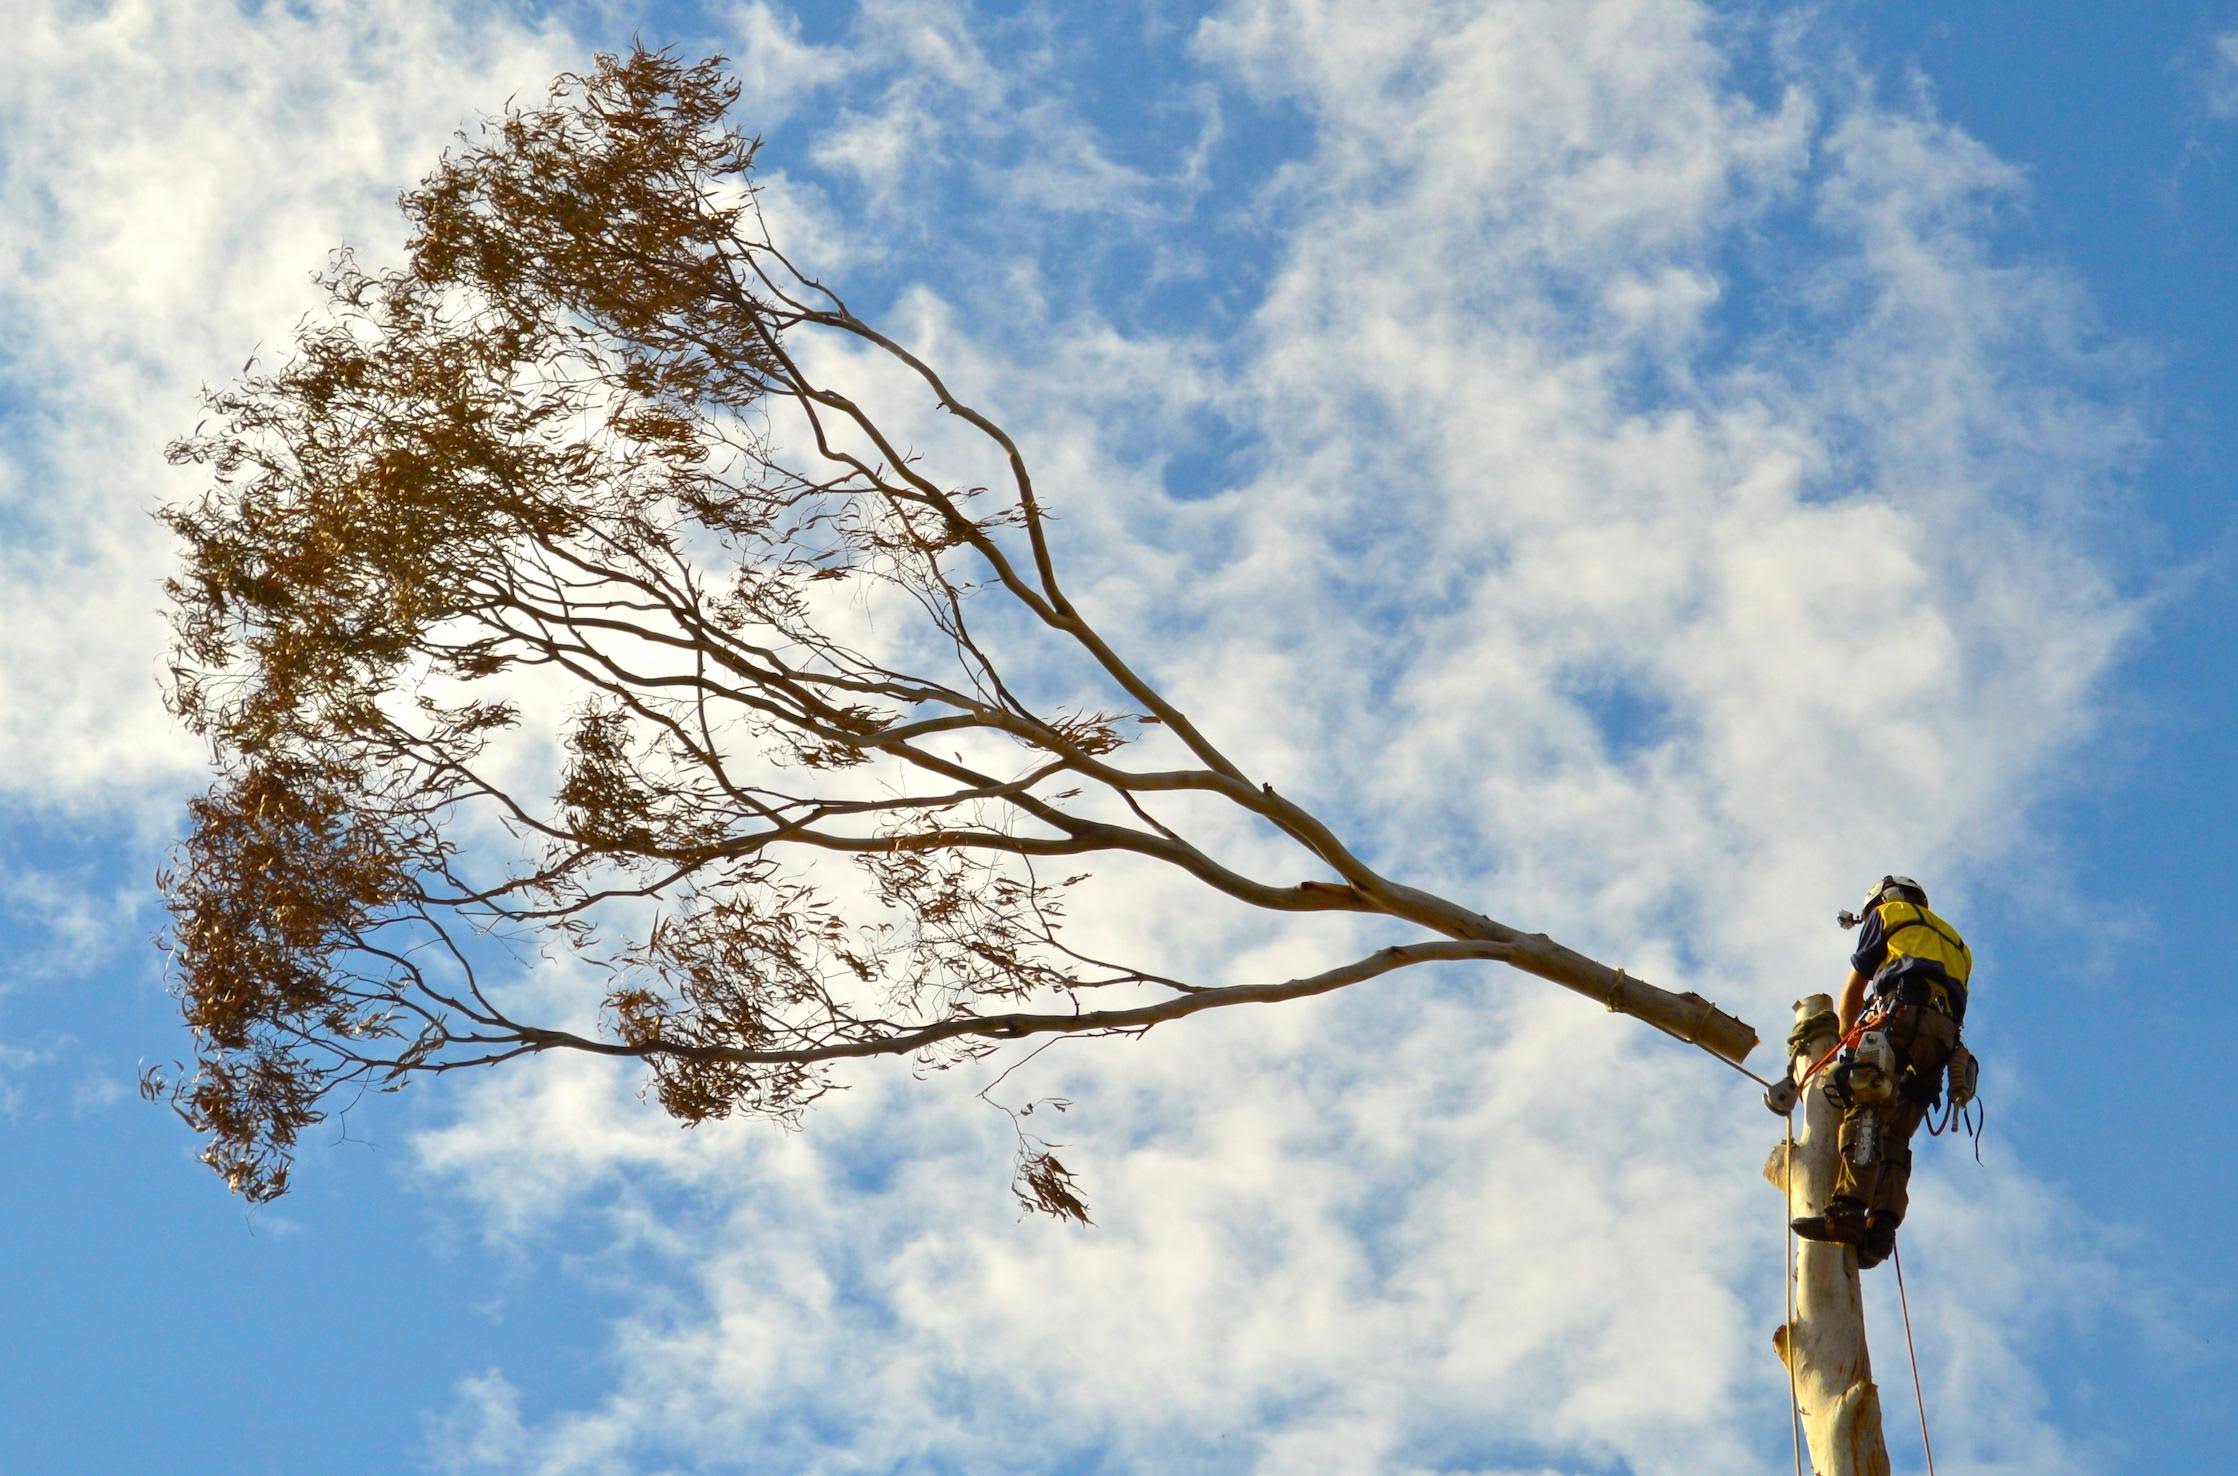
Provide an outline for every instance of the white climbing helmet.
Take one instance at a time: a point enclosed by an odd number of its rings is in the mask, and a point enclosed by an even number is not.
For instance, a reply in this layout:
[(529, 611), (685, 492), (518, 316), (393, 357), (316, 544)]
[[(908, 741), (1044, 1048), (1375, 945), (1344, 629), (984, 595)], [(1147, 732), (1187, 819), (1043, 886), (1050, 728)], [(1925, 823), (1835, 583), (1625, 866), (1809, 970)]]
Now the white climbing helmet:
[(1861, 916), (1869, 916), (1875, 908), (1892, 897), (1897, 897), (1923, 907), (1927, 905), (1927, 895), (1923, 887), (1915, 880), (1906, 876), (1890, 874), (1883, 877), (1869, 890), (1861, 910)]
[(1923, 907), (1927, 906), (1927, 895), (1923, 887), (1911, 877), (1890, 874), (1884, 876), (1869, 889), (1859, 912), (1853, 913), (1846, 911), (1837, 914), (1837, 923), (1846, 930), (1855, 928), (1872, 915), (1875, 908), (1895, 896)]

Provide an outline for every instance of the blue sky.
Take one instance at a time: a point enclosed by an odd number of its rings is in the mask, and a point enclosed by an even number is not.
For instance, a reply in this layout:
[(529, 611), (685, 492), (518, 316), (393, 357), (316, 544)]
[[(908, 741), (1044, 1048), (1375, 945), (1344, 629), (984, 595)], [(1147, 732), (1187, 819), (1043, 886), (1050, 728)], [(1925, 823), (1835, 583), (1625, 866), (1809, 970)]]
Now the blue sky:
[[(635, 35), (736, 57), (778, 236), (1002, 415), (1040, 467), (1081, 589), (1184, 706), (1396, 871), (1734, 1009), (1776, 1039), (1795, 995), (1838, 982), (1845, 940), (1829, 919), (1886, 868), (1918, 873), (1976, 942), (1990, 1132), (1982, 1154), (1926, 1148), (1906, 1248), (1944, 1471), (2181, 1472), (2231, 1441), (2229, 1093), (2234, 571), (2238, 6), (1605, 4), (984, 6), (246, 6), (189, 21), (171, 6), (38, 3), (0, 76), (0, 1075), (11, 1265), (0, 1307), (0, 1469), (29, 1471), (1296, 1470), (1687, 1473), (1784, 1469), (1776, 1202), (1755, 1177), (1774, 1130), (1738, 1077), (1526, 979), (1453, 968), (1278, 1012), (1051, 1053), (1030, 1087), (1074, 1098), (1070, 1145), (1101, 1222), (1085, 1231), (1014, 1218), (1003, 1120), (961, 1092), (867, 1068), (801, 1131), (675, 1128), (619, 1072), (561, 1062), (369, 1100), (314, 1136), (286, 1199), (252, 1211), (195, 1163), (192, 1135), (132, 1092), (139, 1065), (188, 1052), (156, 963), (153, 875), (201, 770), (156, 701), (164, 543), (146, 511), (189, 490), (158, 454), (253, 344), (283, 339), (327, 246), (394, 252), (393, 200), (462, 122)], [(1225, 977), (1302, 963), (1305, 941), (1123, 877), (1094, 925)], [(1884, 1389), (1905, 1381), (1885, 1285), (1871, 1306)]]

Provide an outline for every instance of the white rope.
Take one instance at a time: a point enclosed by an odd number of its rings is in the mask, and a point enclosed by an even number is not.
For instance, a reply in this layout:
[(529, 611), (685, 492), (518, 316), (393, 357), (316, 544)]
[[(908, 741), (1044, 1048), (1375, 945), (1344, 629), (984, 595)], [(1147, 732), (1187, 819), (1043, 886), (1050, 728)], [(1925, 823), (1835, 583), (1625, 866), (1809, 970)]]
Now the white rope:
[(1786, 1366), (1791, 1409), (1791, 1435), (1794, 1445), (1795, 1476), (1804, 1476), (1804, 1471), (1799, 1401), (1794, 1364), (1795, 1355), (1796, 1275), (1795, 1236), (1791, 1225), (1793, 1164), (1795, 1147), (1792, 1116), (1786, 1118), (1785, 1180), (1782, 1213), (1786, 1268), (1785, 1287), (1786, 1318), (1782, 1338), (1782, 1361)]
[(1928, 1476), (1936, 1476), (1916, 1350), (1914, 1342), (1899, 1246), (1893, 1252), (1897, 1274), (1899, 1293), (1913, 1378)]

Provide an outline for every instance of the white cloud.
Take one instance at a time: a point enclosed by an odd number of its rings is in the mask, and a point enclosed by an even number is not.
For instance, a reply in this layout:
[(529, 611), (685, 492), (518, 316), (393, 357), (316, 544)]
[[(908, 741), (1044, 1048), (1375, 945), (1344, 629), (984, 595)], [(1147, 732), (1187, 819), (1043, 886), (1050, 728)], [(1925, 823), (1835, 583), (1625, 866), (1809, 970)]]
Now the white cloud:
[(438, 1468), (445, 1470), (484, 1470), (516, 1463), (530, 1440), (520, 1412), (519, 1392), (499, 1370), (493, 1369), (460, 1382), (458, 1406), (431, 1431), (431, 1448)]
[[(1245, 341), (1127, 341), (1094, 321), (976, 322), (921, 294), (895, 315), (906, 335), (1022, 434), (1091, 607), (1254, 772), (1326, 809), (1398, 871), (1732, 1005), (1776, 1037), (1797, 989), (1835, 983), (1840, 941), (1819, 921), (1869, 864), (1927, 871), (1961, 917), (1967, 885), (2023, 834), (2026, 799), (2090, 722), (2090, 694), (2132, 621), (2078, 537), (2137, 434), (2091, 395), (2088, 315), (2054, 273), (1998, 260), (1982, 242), (2016, 176), (1962, 133), (1828, 76), (1755, 101), (1731, 84), (1701, 8), (1676, 2), (1380, 7), (1254, 1), (1220, 8), (1197, 34), (1199, 56), (1312, 119), (1314, 151), (1282, 184), (1285, 254)], [(1524, 979), (1459, 971), (1042, 1057), (1020, 1089), (1075, 1098), (1064, 1150), (1096, 1198), (1094, 1231), (1016, 1223), (997, 1193), (1005, 1125), (971, 1101), (868, 1068), (797, 1137), (703, 1129), (669, 1149), (636, 1139), (625, 1079), (582, 1072), (476, 1085), (430, 1158), (515, 1232), (596, 1199), (620, 1236), (656, 1240), (696, 1290), (631, 1319), (615, 1337), (612, 1397), (533, 1431), (492, 1467), (559, 1471), (578, 1428), (595, 1428), (601, 1461), (720, 1466), (742, 1448), (800, 1470), (880, 1469), (919, 1458), (976, 1470), (1046, 1470), (1085, 1450), (1124, 1470), (1376, 1471), (1542, 1462), (1700, 1476), (1785, 1460), (1784, 1386), (1765, 1340), (1778, 1314), (1778, 1202), (1755, 1176), (1772, 1125), (1730, 1074)], [(2055, 1197), (2007, 1173), (1995, 1202), (2033, 1204), (2031, 1230), (1989, 1275), (1979, 1192), (1928, 1149), (1911, 1252), (1930, 1277), (1971, 1288), (1925, 1351), (1968, 1394), (1940, 1416), (1953, 1470), (2088, 1469), (2029, 1368), (2041, 1297), (2091, 1300), (2088, 1253)], [(1264, 468), (1207, 502), (1164, 501), (1139, 449), (1208, 400), (1265, 437)], [(1183, 896), (1126, 882), (1093, 924), (1117, 935), (1186, 931), (1190, 947), (1255, 972)], [(1776, 333), (1723, 318), (1730, 254), (1768, 235), (1796, 240)], [(1597, 704), (1621, 689), (1655, 718), (1628, 742), (1606, 732)], [(561, 1196), (477, 1182), (490, 1171), (564, 1183)], [(1874, 810), (1855, 798), (1874, 779), (1908, 798)]]
[(1161, 182), (1143, 170), (1118, 163), (1106, 155), (1096, 133), (1071, 118), (1063, 108), (1045, 102), (1027, 108), (1017, 124), (1039, 140), (1035, 151), (1015, 166), (989, 172), (997, 193), (1024, 207), (1056, 214), (1091, 213), (1112, 218), (1149, 214), (1161, 204)]
[(814, 161), (824, 169), (854, 175), (879, 205), (890, 210), (900, 205), (901, 186), (919, 171), (928, 171), (940, 158), (941, 127), (933, 110), (909, 95), (889, 97), (876, 114), (843, 113), (834, 126), (824, 131), (811, 151)]
[[(1703, 8), (1678, 1), (1387, 5), (1238, 0), (1209, 16), (1192, 43), (1214, 86), (1244, 85), (1309, 120), (1311, 153), (1255, 201), (1284, 243), (1247, 333), (1149, 338), (1043, 305), (1031, 260), (982, 263), (985, 281), (1024, 285), (1001, 321), (959, 308), (978, 282), (905, 293), (889, 320), (1026, 441), (1084, 601), (1255, 771), (1327, 811), (1396, 871), (1730, 1005), (1776, 1037), (1798, 981), (1832, 982), (1839, 943), (1815, 921), (1856, 892), (1858, 860), (1931, 874), (1956, 911), (2037, 786), (2088, 723), (2090, 694), (2130, 619), (2076, 536), (2135, 431), (2076, 385), (2088, 317), (2055, 275), (1995, 258), (1981, 229), (2019, 182), (1962, 133), (1823, 77), (1753, 99), (1732, 82)], [(1755, 1177), (1771, 1127), (1737, 1077), (1529, 979), (1458, 969), (1044, 1056), (1015, 1086), (1080, 1102), (1056, 1133), (1096, 1201), (1093, 1231), (1018, 1222), (1002, 1193), (1009, 1125), (945, 1081), (867, 1067), (796, 1136), (735, 1124), (679, 1133), (608, 1063), (535, 1061), (464, 1087), (419, 1157), (505, 1237), (634, 1245), (664, 1268), (613, 1332), (609, 1396), (532, 1420), (516, 1368), (470, 1378), (431, 1447), (454, 1470), (622, 1471), (663, 1463), (847, 1472), (936, 1458), (966, 1469), (1042, 1471), (1083, 1450), (1142, 1471), (1628, 1468), (1639, 1476), (1755, 1471), (1781, 1452), (1776, 1200)], [(393, 246), (388, 200), (461, 118), (583, 59), (558, 35), (401, 3), (189, 19), (160, 5), (33, 13), (0, 73), (0, 127), (38, 142), (3, 186), (0, 299), (23, 326), (9, 385), (36, 413), (9, 433), (0, 608), (15, 647), (0, 685), (0, 786), (77, 801), (192, 771), (151, 700), (160, 637), (147, 613), (165, 553), (143, 512), (178, 489), (149, 468), (198, 377), (219, 378), (309, 301), (300, 273), (339, 237)], [(885, 232), (840, 218), (803, 157), (894, 199), (957, 132), (1022, 149), (997, 222), (1084, 204), (1123, 214), (1152, 177), (990, 55), (954, 4), (869, 5), (843, 47), (817, 47), (767, 4), (736, 11), (741, 69), (778, 117), (828, 99), (842, 121), (771, 166), (773, 217), (811, 233), (810, 265), (894, 259)], [(2064, 1298), (2093, 1295), (2060, 1204), (2017, 1173), (1995, 1182), (1998, 1204), (2029, 1203), (2031, 1234), (1988, 1254), (1984, 1204), (1927, 1154), (1915, 1251), (1929, 1278), (1974, 1289), (1923, 1350), (1967, 1395), (1944, 1417), (1956, 1470), (2087, 1469), (2049, 1415), (2028, 1340)], [(1210, 914), (1170, 883), (1119, 875), (1087, 929), (1248, 978), (1313, 961), (1302, 932)], [(1263, 439), (1261, 460), (1207, 500), (1167, 500), (1155, 461), (1208, 406)], [(1767, 236), (1798, 246), (1775, 333), (1732, 315), (1731, 254)], [(1908, 797), (1882, 813), (1852, 803), (1867, 778)], [(1648, 717), (1635, 735), (1605, 730), (1619, 696)]]
[(122, 883), (98, 880), (93, 863), (47, 868), (12, 859), (0, 845), (0, 936), (8, 940), (0, 956), (0, 998), (22, 989), (28, 994), (61, 981), (79, 981), (114, 976), (119, 961), (144, 947), (148, 932), (148, 890), (138, 878)]
[(801, 40), (798, 18), (773, 8), (764, 0), (734, 7), (729, 23), (736, 42), (725, 44), (724, 53), (732, 58), (732, 71), (741, 84), (740, 108), (758, 131), (775, 128), (790, 115), (803, 96), (844, 79), (853, 63), (845, 48), (815, 45)]
[[(829, 71), (845, 70), (861, 100), (845, 103), (804, 145), (818, 168), (858, 185), (866, 208), (887, 229), (905, 228), (923, 245), (938, 238), (932, 222), (957, 223), (934, 199), (937, 192), (965, 188), (982, 193), (1016, 227), (1042, 218), (1095, 214), (1103, 224), (1167, 218), (1201, 186), (1201, 145), (1218, 127), (1208, 114), (1197, 145), (1169, 161), (1121, 162), (1112, 150), (1141, 144), (1137, 138), (1109, 138), (1079, 115), (1063, 91), (1047, 48), (983, 45), (967, 9), (948, 0), (872, 0), (856, 9), (844, 55)], [(751, 54), (764, 27), (750, 27), (740, 40), (752, 75), (768, 68)]]
[(21, 1080), (49, 1059), (47, 1052), (0, 1040), (0, 1118), (12, 1118), (23, 1110), (26, 1094)]
[(2238, 118), (2238, 31), (2214, 36), (2209, 47), (2209, 58), (2203, 80), (2203, 103), (2210, 117), (2219, 120)]
[(151, 510), (194, 489), (162, 466), (163, 444), (195, 423), (194, 386), (231, 376), (253, 342), (277, 343), (314, 297), (307, 276), (345, 239), (382, 251), (399, 239), (394, 193), (429, 164), (452, 130), (517, 92), (532, 96), (582, 55), (560, 35), (498, 16), (467, 20), (419, 3), (323, 4), (210, 10), (148, 3), (19, 7), (0, 66), (0, 126), (10, 141), (10, 167), (0, 179), (0, 307), (12, 324), (0, 400), (22, 408), (0, 443), (0, 622), (10, 638), (0, 673), (0, 792), (49, 804), (127, 804), (147, 786), (179, 784), (198, 757), (157, 704), (163, 635), (156, 613), (168, 550)]
[(70, 1091), (70, 1104), (73, 1115), (86, 1117), (123, 1103), (133, 1094), (124, 1082), (112, 1076), (94, 1074), (82, 1076), (72, 1083)]
[(949, 137), (982, 133), (1005, 106), (1010, 81), (977, 43), (964, 11), (950, 0), (871, 0), (858, 9), (852, 30), (853, 66), (887, 79), (877, 103), (867, 108), (846, 107), (811, 145), (811, 156), (821, 168), (854, 176), (878, 212), (924, 216), (923, 192), (949, 161)]

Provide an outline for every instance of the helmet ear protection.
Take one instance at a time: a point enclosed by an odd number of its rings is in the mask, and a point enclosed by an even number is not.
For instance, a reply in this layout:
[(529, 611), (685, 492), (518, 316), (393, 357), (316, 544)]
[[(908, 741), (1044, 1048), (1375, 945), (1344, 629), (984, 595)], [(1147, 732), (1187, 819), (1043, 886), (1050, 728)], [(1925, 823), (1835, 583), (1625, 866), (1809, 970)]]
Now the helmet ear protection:
[(1923, 907), (1927, 905), (1927, 895), (1923, 887), (1915, 880), (1906, 876), (1889, 874), (1883, 876), (1867, 893), (1860, 912), (1843, 911), (1837, 914), (1837, 924), (1846, 930), (1855, 928), (1880, 905), (1892, 897), (1898, 897)]

